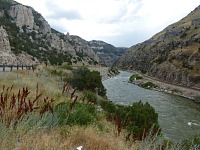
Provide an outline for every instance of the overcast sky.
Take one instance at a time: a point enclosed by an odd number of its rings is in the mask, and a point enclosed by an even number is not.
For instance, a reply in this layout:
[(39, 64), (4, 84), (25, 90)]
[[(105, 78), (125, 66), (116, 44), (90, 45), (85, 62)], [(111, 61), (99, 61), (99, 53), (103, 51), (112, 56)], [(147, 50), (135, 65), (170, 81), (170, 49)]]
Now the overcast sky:
[(37, 0), (16, 0), (16, 1), (25, 5), (31, 6), (37, 11), (42, 14), (49, 23), (51, 27), (63, 33), (69, 32), (71, 36), (72, 35), (77, 35), (89, 41), (92, 40), (102, 40), (115, 46), (122, 46), (129, 47), (133, 45), (146, 40), (169, 25), (179, 20), (184, 17), (193, 10), (200, 4), (200, 0)]

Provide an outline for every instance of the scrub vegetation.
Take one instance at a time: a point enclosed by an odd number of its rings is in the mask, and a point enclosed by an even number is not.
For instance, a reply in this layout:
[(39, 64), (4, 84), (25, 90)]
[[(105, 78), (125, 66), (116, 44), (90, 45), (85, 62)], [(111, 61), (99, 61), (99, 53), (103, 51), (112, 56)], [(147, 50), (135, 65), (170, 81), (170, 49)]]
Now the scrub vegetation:
[[(159, 127), (158, 122), (158, 116), (153, 107), (146, 103), (144, 104), (140, 101), (129, 106), (116, 105), (109, 101), (103, 93), (98, 89), (105, 89), (101, 81), (101, 77), (98, 72), (92, 71), (84, 67), (74, 69), (70, 67), (63, 66), (59, 67), (45, 66), (40, 65), (34, 71), (26, 70), (7, 72), (2, 72), (0, 78), (0, 139), (1, 149), (21, 149), (19, 150), (28, 149), (76, 149), (76, 147), (81, 146), (85, 149), (109, 150), (162, 149), (178, 149), (183, 147), (190, 148), (198, 145), (198, 138), (183, 141), (182, 143), (175, 147), (171, 142), (165, 140)], [(81, 78), (80, 73), (86, 78)], [(78, 88), (81, 84), (82, 88)], [(90, 85), (91, 82), (95, 84)]]

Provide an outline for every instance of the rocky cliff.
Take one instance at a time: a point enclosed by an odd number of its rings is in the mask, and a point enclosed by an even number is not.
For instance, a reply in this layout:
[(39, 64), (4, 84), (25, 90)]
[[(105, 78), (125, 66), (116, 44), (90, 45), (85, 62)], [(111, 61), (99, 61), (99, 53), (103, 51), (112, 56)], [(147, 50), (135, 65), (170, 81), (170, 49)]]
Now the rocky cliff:
[(92, 40), (93, 41), (89, 41), (88, 45), (92, 48), (99, 58), (99, 63), (110, 67), (113, 66), (116, 61), (117, 60), (124, 54), (127, 49), (128, 48), (119, 48), (115, 47), (112, 45), (102, 41)]
[(179, 21), (169, 26), (148, 40), (142, 43), (132, 46), (123, 57), (117, 62), (117, 66), (121, 68), (129, 69), (134, 70), (138, 70), (151, 76), (163, 81), (171, 83), (189, 87), (200, 88), (200, 14), (200, 6), (199, 6), (187, 16)]
[[(90, 48), (91, 50), (88, 51), (88, 55), (95, 60), (99, 60), (98, 61), (100, 65), (104, 65), (110, 67), (115, 63), (117, 59), (123, 55), (127, 49), (128, 48), (119, 48), (115, 47), (112, 45), (102, 41), (93, 40), (91, 41), (87, 41), (78, 36), (75, 36), (73, 35), (69, 37), (73, 40), (77, 42), (77, 44), (81, 45), (81, 46), (86, 48)], [(79, 52), (78, 50), (78, 55), (85, 55), (83, 49), (84, 48), (80, 48)]]
[(17, 54), (19, 55), (14, 55), (14, 54), (11, 50), (10, 44), (9, 41), (8, 35), (6, 31), (6, 29), (5, 31), (1, 25), (0, 30), (0, 64), (22, 64), (31, 65), (36, 63), (37, 61), (38, 60), (33, 61), (33, 57), (25, 53)]
[(8, 35), (6, 31), (6, 29), (5, 31), (1, 25), (0, 30), (0, 64), (7, 64), (8, 62), (12, 62), (16, 61), (16, 57), (15, 56), (11, 51), (10, 43), (9, 42)]
[[(89, 63), (91, 64), (98, 63), (99, 59), (97, 55), (94, 52), (91, 47), (87, 46), (83, 43), (78, 41), (72, 36), (68, 34), (66, 35), (55, 30), (51, 28), (47, 21), (45, 20), (43, 16), (30, 7), (22, 5), (14, 1), (10, 0), (0, 0), (1, 5), (0, 8), (0, 26), (2, 26), (1, 31), (1, 41), (3, 41), (5, 49), (0, 49), (0, 56), (2, 61), (0, 63), (5, 63), (10, 64), (20, 60), (20, 58), (29, 60), (30, 59), (39, 63), (44, 62), (50, 64), (59, 64), (66, 63), (71, 64), (80, 62), (83, 63)], [(9, 57), (9, 60), (7, 57), (7, 60), (5, 56)], [(16, 59), (13, 59), (15, 55)]]

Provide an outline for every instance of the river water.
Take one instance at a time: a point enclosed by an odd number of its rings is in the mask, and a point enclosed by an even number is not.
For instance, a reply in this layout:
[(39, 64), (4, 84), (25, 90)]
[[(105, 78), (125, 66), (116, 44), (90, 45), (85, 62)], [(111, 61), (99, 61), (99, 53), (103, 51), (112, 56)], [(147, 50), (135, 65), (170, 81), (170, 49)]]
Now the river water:
[(143, 103), (147, 102), (152, 105), (155, 109), (159, 116), (159, 123), (165, 137), (172, 140), (176, 142), (195, 135), (200, 133), (200, 105), (196, 104), (191, 100), (177, 96), (151, 90), (144, 89), (134, 84), (128, 83), (129, 77), (133, 74), (122, 70), (120, 74), (102, 82), (107, 90), (107, 97), (114, 103), (125, 105), (130, 105), (134, 102), (138, 102), (140, 99)]

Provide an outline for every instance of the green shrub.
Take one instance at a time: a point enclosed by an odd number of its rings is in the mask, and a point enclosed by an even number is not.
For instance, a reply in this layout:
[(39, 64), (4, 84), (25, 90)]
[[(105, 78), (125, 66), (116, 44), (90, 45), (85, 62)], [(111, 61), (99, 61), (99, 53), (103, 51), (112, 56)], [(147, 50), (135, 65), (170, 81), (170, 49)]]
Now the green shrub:
[[(133, 137), (139, 139), (140, 141), (142, 137), (144, 132), (148, 132), (148, 131), (152, 126), (154, 135), (158, 130), (159, 129), (158, 120), (158, 114), (156, 113), (154, 108), (147, 103), (143, 104), (141, 101), (136, 103), (134, 103), (130, 106), (127, 106), (115, 105), (111, 102), (107, 101), (101, 101), (100, 104), (103, 110), (105, 110), (107, 113), (107, 117), (112, 120), (112, 118), (118, 125), (118, 129), (121, 125), (121, 127), (129, 131)], [(116, 122), (116, 117), (120, 118), (120, 122), (118, 121)]]
[(133, 74), (129, 79), (130, 82), (132, 82), (136, 79), (137, 80), (143, 79), (143, 77), (138, 74)]
[(109, 113), (115, 113), (117, 108), (116, 107), (113, 103), (109, 101), (102, 100), (101, 99), (100, 104), (102, 108), (102, 109)]
[(72, 66), (70, 65), (62, 65), (60, 68), (68, 70), (73, 70)]
[(158, 57), (155, 61), (154, 59), (154, 63), (160, 64), (167, 60), (167, 57), (165, 56), (162, 56)]
[(94, 105), (90, 105), (83, 103), (76, 102), (72, 109), (70, 111), (70, 106), (72, 102), (68, 101), (60, 104), (55, 107), (55, 112), (57, 116), (59, 121), (58, 124), (61, 125), (88, 125), (95, 122), (97, 119), (97, 115), (96, 110)]
[(155, 88), (159, 87), (158, 86), (151, 82), (148, 82), (140, 84), (141, 87), (149, 89)]
[(142, 70), (141, 72), (142, 74), (146, 74), (148, 72), (146, 70)]
[(112, 67), (112, 68), (109, 69), (109, 71), (110, 73), (119, 74), (119, 72), (117, 68)]
[(95, 71), (91, 71), (87, 68), (85, 67), (81, 67), (73, 71), (74, 75), (72, 79), (71, 78), (71, 83), (74, 88), (78, 88), (77, 89), (82, 91), (83, 90), (89, 90), (93, 92), (97, 92), (95, 91), (98, 90), (98, 94), (102, 96), (105, 96), (106, 94), (106, 90), (102, 83), (102, 78), (99, 72)]
[(194, 150), (200, 149), (200, 135), (196, 135), (198, 136), (195, 136), (192, 138), (187, 139), (182, 141), (179, 147), (180, 149), (189, 150), (195, 149)]
[(90, 101), (91, 100), (96, 102), (97, 101), (97, 97), (96, 94), (90, 91), (84, 91), (83, 94), (86, 99)]
[(50, 74), (52, 75), (59, 76), (59, 77), (63, 76), (63, 73), (60, 69), (59, 71), (55, 69), (53, 70), (49, 70)]
[(183, 34), (179, 37), (182, 38), (183, 38), (187, 36), (187, 33), (183, 32), (185, 33), (181, 33)]

